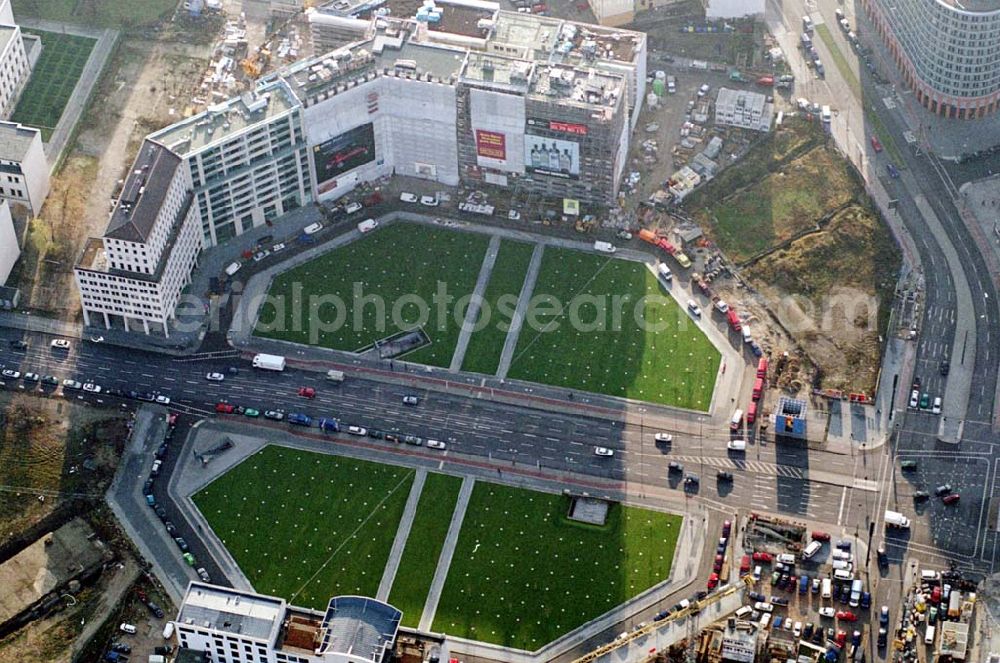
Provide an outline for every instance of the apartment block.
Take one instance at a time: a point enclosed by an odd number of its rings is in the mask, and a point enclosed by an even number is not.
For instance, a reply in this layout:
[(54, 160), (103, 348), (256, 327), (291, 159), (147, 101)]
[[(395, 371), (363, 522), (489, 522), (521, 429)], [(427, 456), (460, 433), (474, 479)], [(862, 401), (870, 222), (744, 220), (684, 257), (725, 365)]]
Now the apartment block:
[(23, 207), (29, 216), (37, 216), (50, 190), (49, 166), (44, 153), (40, 130), (19, 124), (0, 121), (0, 197), (6, 200), (15, 210), (19, 206)]

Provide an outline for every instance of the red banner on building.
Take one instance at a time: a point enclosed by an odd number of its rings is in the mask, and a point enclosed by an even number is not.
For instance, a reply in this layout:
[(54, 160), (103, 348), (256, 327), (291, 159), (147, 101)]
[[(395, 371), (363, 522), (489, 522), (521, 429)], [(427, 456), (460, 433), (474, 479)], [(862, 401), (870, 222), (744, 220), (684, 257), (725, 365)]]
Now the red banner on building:
[(588, 129), (586, 125), (554, 121), (549, 121), (550, 130), (579, 135), (587, 135)]
[(476, 144), (478, 157), (490, 158), (505, 161), (506, 155), (505, 134), (482, 130), (476, 130)]

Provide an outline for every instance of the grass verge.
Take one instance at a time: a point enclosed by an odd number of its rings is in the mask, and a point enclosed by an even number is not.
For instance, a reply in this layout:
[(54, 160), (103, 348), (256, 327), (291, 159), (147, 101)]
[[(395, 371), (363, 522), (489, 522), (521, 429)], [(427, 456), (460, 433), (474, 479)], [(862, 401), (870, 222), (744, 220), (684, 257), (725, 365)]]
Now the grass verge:
[(25, 16), (75, 24), (80, 24), (117, 29), (139, 26), (153, 22), (169, 14), (178, 4), (175, 0), (13, 0), (12, 4), (15, 16)]
[[(461, 329), (465, 308), (455, 304), (473, 292), (489, 240), (488, 236), (412, 224), (393, 224), (279, 275), (273, 281), (255, 333), (260, 336), (354, 352), (400, 331), (422, 327), (432, 342), (401, 357), (407, 361), (443, 367), (449, 366)], [(442, 290), (448, 299), (437, 297)]]
[(389, 597), (389, 603), (403, 611), (402, 625), (414, 628), (418, 626), (454, 511), (462, 481), (459, 477), (429, 472), (426, 478), (411, 529)]
[(317, 609), (325, 608), (330, 597), (347, 594), (375, 597), (414, 477), (411, 469), (291, 449), (271, 445), (247, 459), (195, 495), (195, 503), (257, 591), (286, 598), (296, 604)]
[(820, 24), (815, 26), (816, 33), (819, 34), (827, 48), (830, 52), (835, 64), (854, 95), (858, 100), (863, 102), (863, 93), (860, 81), (856, 73), (834, 39), (827, 25), (825, 24)]
[(509, 327), (535, 245), (503, 239), (483, 298), (484, 302), (479, 321), (484, 326), (472, 333), (463, 361), (462, 370), (492, 375), (496, 373)]
[(508, 377), (557, 386), (705, 411), (709, 407), (721, 355), (671, 297), (664, 295), (654, 275), (644, 264), (566, 249), (546, 247), (532, 299), (537, 303), (527, 311)]
[(680, 516), (612, 504), (604, 527), (582, 527), (566, 519), (569, 497), (480, 482), (474, 488), (433, 625), (435, 631), (532, 651), (668, 578), (682, 520)]
[(48, 141), (60, 118), (71, 96), (96, 41), (91, 38), (74, 35), (26, 29), (25, 33), (38, 35), (42, 39), (43, 50), (22, 93), (12, 116), (12, 121), (41, 129), (43, 141)]

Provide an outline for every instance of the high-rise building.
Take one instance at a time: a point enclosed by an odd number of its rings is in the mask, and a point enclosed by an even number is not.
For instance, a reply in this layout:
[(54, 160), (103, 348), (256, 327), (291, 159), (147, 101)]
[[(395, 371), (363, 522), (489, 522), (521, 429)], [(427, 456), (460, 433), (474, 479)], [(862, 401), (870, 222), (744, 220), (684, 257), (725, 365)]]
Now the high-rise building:
[(977, 118), (996, 111), (1000, 102), (1000, 0), (861, 0), (867, 12), (919, 102), (932, 112), (945, 117), (966, 119)]

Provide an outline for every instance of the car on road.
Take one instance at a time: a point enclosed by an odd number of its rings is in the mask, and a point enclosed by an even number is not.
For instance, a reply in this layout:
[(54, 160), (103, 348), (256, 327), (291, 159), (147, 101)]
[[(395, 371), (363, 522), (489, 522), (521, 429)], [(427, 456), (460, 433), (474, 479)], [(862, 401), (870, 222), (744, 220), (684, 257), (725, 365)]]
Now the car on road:
[(919, 490), (914, 492), (913, 497), (914, 501), (924, 501), (929, 499), (929, 494), (925, 491)]
[(420, 204), (425, 206), (432, 207), (436, 207), (439, 205), (439, 201), (436, 195), (424, 195), (420, 197)]
[(685, 485), (691, 486), (695, 486), (699, 484), (699, 479), (698, 475), (692, 474), (686, 474), (684, 481)]
[(62, 385), (64, 389), (78, 390), (82, 389), (82, 385), (80, 382), (70, 379), (64, 379)]
[(127, 623), (122, 623), (119, 627), (120, 631), (126, 633), (130, 634), (134, 634), (138, 631), (134, 625)]
[(880, 627), (878, 630), (877, 641), (877, 645), (879, 648), (883, 648), (887, 646), (887, 629), (884, 627)]
[(889, 621), (889, 608), (886, 604), (880, 607), (879, 618), (879, 623), (883, 626), (887, 626)]
[(146, 402), (152, 402), (156, 400), (156, 395), (150, 392), (139, 392), (136, 397), (139, 400)]
[(415, 406), (419, 404), (419, 397), (415, 395), (403, 395), (402, 402), (404, 405)]
[(677, 462), (671, 461), (668, 465), (668, 471), (672, 473), (682, 473), (684, 469), (683, 465)]
[(717, 479), (720, 481), (732, 482), (734, 479), (733, 475), (730, 471), (719, 470), (717, 473)]
[(818, 612), (821, 617), (834, 618), (836, 613), (835, 609), (829, 606), (825, 606), (819, 608)]
[(2, 374), (5, 378), (17, 379), (21, 377), (21, 373), (19, 371), (11, 369), (3, 369)]
[(614, 455), (614, 451), (606, 447), (596, 446), (593, 453), (597, 456), (606, 457), (611, 457)]
[(876, 153), (882, 153), (883, 147), (876, 135), (872, 134), (870, 141), (872, 146)]
[(189, 552), (189, 547), (185, 539), (181, 537), (175, 537), (174, 540), (176, 544), (183, 554)]
[(368, 429), (368, 437), (375, 439), (384, 439), (384, 432), (380, 430), (376, 429)]
[(935, 490), (935, 495), (941, 497), (951, 493), (953, 487), (949, 484), (944, 484), (939, 486)]
[(446, 450), (446, 444), (438, 440), (432, 439), (427, 439), (427, 447), (432, 449), (441, 450)]
[(348, 203), (344, 209), (345, 213), (349, 215), (357, 212), (363, 209), (363, 205), (355, 200), (355, 202)]
[(367, 429), (363, 427), (357, 426), (352, 425), (347, 427), (346, 432), (352, 435), (361, 436), (367, 436)]
[(202, 581), (207, 583), (211, 582), (210, 577), (207, 571), (204, 567), (199, 567), (196, 572)]
[(838, 620), (850, 622), (854, 622), (858, 619), (856, 615), (852, 612), (848, 611), (838, 611), (835, 616)]
[(195, 566), (197, 562), (194, 556), (190, 552), (186, 552), (182, 554), (182, 558), (187, 565), (191, 567)]
[(10, 341), (10, 348), (17, 350), (23, 350), (27, 349), (28, 345), (26, 341), (20, 340), (14, 340)]
[(400, 201), (408, 203), (414, 203), (418, 202), (418, 198), (415, 194), (407, 192), (402, 192), (400, 195)]
[(297, 394), (301, 397), (312, 399), (316, 397), (316, 392), (315, 388), (311, 387), (307, 387), (303, 386), (298, 389)]
[(948, 376), (950, 369), (950, 362), (947, 360), (941, 360), (939, 367), (939, 371), (942, 376)]
[(87, 392), (94, 393), (101, 393), (102, 389), (101, 386), (94, 383), (88, 382), (89, 383), (84, 383), (82, 389)]
[(286, 247), (285, 243), (278, 243), (271, 247), (271, 249), (272, 253), (276, 253), (286, 248)]
[(270, 255), (270, 251), (265, 249), (253, 255), (253, 262), (259, 262), (266, 258)]
[(215, 410), (217, 413), (230, 414), (234, 413), (236, 407), (232, 404), (224, 402), (220, 402), (215, 405)]
[(151, 468), (150, 477), (158, 477), (162, 463), (162, 460), (154, 460)]
[(905, 471), (912, 471), (918, 469), (918, 462), (914, 460), (903, 460), (900, 465), (901, 469)]
[(900, 173), (893, 163), (890, 162), (886, 164), (887, 171), (890, 176), (895, 179), (900, 177)]
[(267, 419), (271, 420), (280, 421), (284, 419), (285, 415), (283, 411), (277, 410), (264, 410), (263, 416)]
[(55, 376), (47, 375), (40, 380), (44, 385), (56, 386), (59, 384), (59, 380)]
[(23, 375), (24, 381), (31, 382), (35, 382), (39, 381), (40, 377), (37, 373), (28, 372)]
[(942, 397), (935, 397), (931, 408), (932, 414), (940, 415), (942, 410)]
[(700, 98), (707, 95), (711, 88), (709, 84), (702, 84), (699, 88), (696, 95)]
[(205, 375), (206, 380), (219, 382), (224, 381), (225, 377), (224, 373), (215, 372), (211, 372)]
[(811, 531), (811, 539), (815, 541), (820, 541), (825, 542), (830, 541), (831, 537), (829, 533), (821, 531)]
[(416, 446), (421, 446), (423, 443), (423, 438), (413, 435), (406, 435), (401, 439), (404, 443)]
[(708, 577), (707, 588), (710, 590), (716, 588), (719, 582), (719, 574), (714, 572)]
[(156, 403), (164, 405), (169, 405), (171, 401), (171, 397), (161, 394), (157, 394), (155, 398)]
[(672, 435), (670, 434), (661, 432), (654, 435), (654, 441), (660, 443), (668, 443), (672, 442)]
[(55, 339), (50, 342), (50, 347), (57, 349), (62, 349), (67, 350), (71, 348), (70, 342), (64, 339)]
[(402, 440), (398, 434), (390, 432), (386, 432), (383, 438), (387, 441), (399, 443)]
[(697, 303), (692, 300), (687, 300), (687, 308), (693, 317), (697, 318), (701, 318), (701, 310)]
[(958, 503), (960, 499), (960, 495), (956, 493), (952, 493), (944, 497), (942, 501), (945, 504), (950, 505)]
[(246, 408), (243, 412), (244, 416), (252, 418), (256, 418), (260, 416), (260, 411), (254, 408)]

